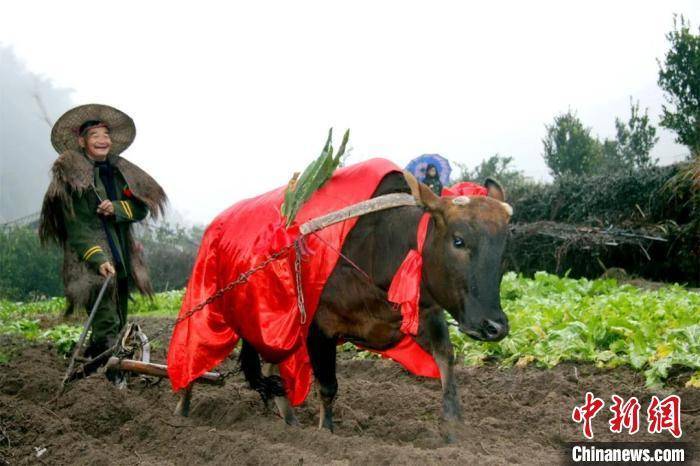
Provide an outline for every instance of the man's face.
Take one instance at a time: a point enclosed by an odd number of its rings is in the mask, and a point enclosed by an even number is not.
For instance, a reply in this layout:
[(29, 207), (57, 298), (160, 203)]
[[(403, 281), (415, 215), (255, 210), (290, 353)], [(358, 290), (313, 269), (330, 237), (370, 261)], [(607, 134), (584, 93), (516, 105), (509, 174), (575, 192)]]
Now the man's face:
[(106, 159), (112, 144), (108, 128), (104, 127), (97, 127), (88, 129), (84, 136), (79, 137), (79, 145), (84, 148), (88, 156), (96, 160), (102, 160)]

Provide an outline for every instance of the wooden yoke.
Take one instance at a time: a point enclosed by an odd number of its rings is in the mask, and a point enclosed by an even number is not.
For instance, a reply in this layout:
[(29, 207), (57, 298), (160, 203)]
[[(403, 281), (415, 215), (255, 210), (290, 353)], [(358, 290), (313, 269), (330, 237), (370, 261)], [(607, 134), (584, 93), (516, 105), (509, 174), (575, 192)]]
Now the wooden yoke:
[(300, 226), (300, 234), (305, 235), (320, 230), (330, 225), (344, 221), (350, 218), (361, 216), (370, 213), (396, 207), (407, 206), (416, 206), (417, 204), (413, 195), (406, 193), (392, 193), (367, 200), (344, 208), (310, 220)]

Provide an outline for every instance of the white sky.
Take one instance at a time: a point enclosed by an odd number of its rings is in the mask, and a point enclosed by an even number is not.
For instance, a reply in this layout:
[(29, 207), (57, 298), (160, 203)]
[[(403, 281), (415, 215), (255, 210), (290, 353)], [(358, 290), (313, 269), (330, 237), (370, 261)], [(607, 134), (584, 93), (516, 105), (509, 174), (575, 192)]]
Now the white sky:
[[(459, 2), (323, 1), (192, 2), (156, 1), (30, 1), (0, 2), (0, 43), (10, 45), (31, 70), (51, 78), (58, 86), (72, 88), (75, 103), (101, 102), (116, 106), (134, 117), (139, 135), (126, 156), (154, 175), (164, 186), (176, 208), (192, 221), (205, 222), (234, 202), (280, 185), (318, 155), (328, 128), (335, 127), (338, 141), (345, 128), (351, 128), (352, 162), (380, 155), (403, 165), (419, 154), (433, 151), (471, 167), (495, 152), (515, 157), (517, 167), (539, 180), (548, 175), (541, 157), (544, 128), (556, 114), (572, 108), (598, 137), (613, 137), (615, 116), (629, 117), (629, 96), (639, 100), (656, 122), (663, 100), (656, 83), (658, 72), (656, 59), (664, 56), (673, 13), (683, 13), (696, 28), (700, 20), (700, 1)], [(655, 154), (664, 164), (681, 158), (687, 151), (672, 142), (674, 135), (662, 129)]]

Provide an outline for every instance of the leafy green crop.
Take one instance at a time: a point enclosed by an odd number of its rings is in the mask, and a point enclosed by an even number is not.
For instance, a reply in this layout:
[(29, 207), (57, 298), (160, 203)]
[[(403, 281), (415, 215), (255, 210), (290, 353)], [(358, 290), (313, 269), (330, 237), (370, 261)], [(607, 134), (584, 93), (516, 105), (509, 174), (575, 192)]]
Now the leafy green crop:
[(41, 329), (39, 325), (39, 320), (35, 319), (20, 318), (6, 321), (4, 320), (0, 321), (0, 334), (20, 335), (31, 340), (38, 338), (41, 332)]
[(130, 315), (135, 314), (145, 314), (161, 316), (175, 316), (179, 313), (184, 293), (184, 289), (179, 290), (173, 290), (156, 294), (153, 299), (139, 295), (133, 295), (129, 307), (128, 312)]
[[(0, 319), (0, 334), (18, 335), (28, 340), (47, 340), (54, 343), (59, 353), (64, 355), (69, 354), (79, 337), (83, 327), (64, 324), (63, 323), (43, 332), (38, 319), (18, 318), (15, 319)], [(7, 354), (5, 357), (0, 359), (7, 359)]]
[(642, 290), (630, 285), (620, 285), (614, 280), (594, 280), (561, 278), (540, 272), (531, 280), (509, 273), (504, 276), (501, 291), (503, 307), (510, 320), (511, 330), (509, 336), (497, 343), (477, 342), (455, 330), (450, 334), (456, 349), (468, 364), (481, 364), (487, 359), (496, 359), (504, 365), (524, 366), (532, 362), (542, 367), (552, 367), (563, 361), (582, 361), (595, 363), (598, 367), (616, 367), (624, 364), (645, 372), (648, 386), (659, 385), (667, 378), (672, 367), (678, 366), (698, 371), (700, 367), (700, 294), (675, 285), (670, 285), (655, 291)]
[(0, 300), (0, 323), (12, 316), (34, 316), (38, 314), (57, 314), (61, 312), (65, 309), (65, 298), (51, 298), (46, 300), (26, 302), (13, 302), (4, 300)]
[(84, 327), (60, 324), (42, 333), (41, 338), (53, 342), (58, 352), (64, 355), (69, 355), (77, 342)]
[[(625, 365), (644, 372), (649, 386), (660, 385), (670, 376), (672, 368), (684, 368), (695, 372), (688, 382), (689, 386), (700, 386), (700, 294), (677, 285), (669, 285), (654, 291), (644, 290), (628, 285), (620, 285), (614, 280), (594, 280), (562, 278), (541, 272), (530, 279), (510, 273), (504, 276), (501, 291), (502, 305), (509, 318), (511, 329), (509, 336), (497, 343), (477, 342), (451, 328), (451, 337), (457, 352), (467, 364), (475, 365), (494, 360), (505, 366), (524, 366), (530, 364), (548, 368), (564, 361), (591, 362), (600, 367), (614, 367)], [(0, 333), (23, 335), (27, 338), (53, 341), (62, 353), (68, 352), (80, 333), (80, 327), (62, 324), (43, 330), (38, 317), (42, 315), (60, 315), (65, 303), (63, 299), (55, 298), (50, 300), (28, 303), (12, 303), (0, 300)], [(176, 316), (181, 306), (183, 289), (156, 294), (153, 300), (135, 295), (129, 307), (129, 313), (147, 316)], [(372, 357), (369, 352), (359, 351), (357, 357)], [(341, 349), (350, 349), (351, 344), (347, 343)]]

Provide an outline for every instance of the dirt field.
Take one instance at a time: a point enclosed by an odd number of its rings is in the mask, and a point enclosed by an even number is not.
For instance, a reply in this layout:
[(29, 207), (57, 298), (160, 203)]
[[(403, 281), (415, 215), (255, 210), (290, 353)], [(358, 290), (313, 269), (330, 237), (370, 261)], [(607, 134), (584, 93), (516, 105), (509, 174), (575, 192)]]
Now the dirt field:
[[(582, 440), (581, 429), (570, 420), (571, 412), (589, 390), (609, 403), (611, 393), (639, 397), (645, 411), (650, 393), (644, 389), (643, 377), (626, 369), (602, 372), (589, 365), (564, 364), (553, 370), (480, 368), (460, 367), (457, 372), (465, 419), (455, 444), (446, 445), (439, 430), (440, 382), (412, 377), (392, 361), (343, 359), (339, 364), (339, 393), (336, 405), (336, 434), (317, 430), (318, 403), (315, 394), (296, 410), (303, 427), (290, 428), (271, 410), (267, 412), (256, 393), (247, 390), (240, 375), (229, 379), (225, 387), (196, 387), (190, 419), (172, 416), (175, 400), (166, 381), (151, 387), (134, 386), (124, 391), (116, 390), (100, 375), (79, 382), (56, 404), (51, 401), (67, 363), (47, 344), (30, 345), (0, 337), (1, 345), (12, 345), (14, 354), (9, 364), (0, 367), (0, 464), (203, 464), (509, 464), (556, 464), (562, 461), (563, 442)], [(683, 401), (683, 441), (700, 444), (700, 390), (678, 388)], [(596, 440), (621, 441), (673, 440), (669, 435), (611, 434), (606, 427), (610, 414), (607, 408), (593, 420)], [(162, 326), (163, 320), (145, 319), (146, 332)], [(164, 360), (164, 348), (157, 349), (154, 360)], [(46, 452), (37, 459), (36, 451), (45, 448)]]

